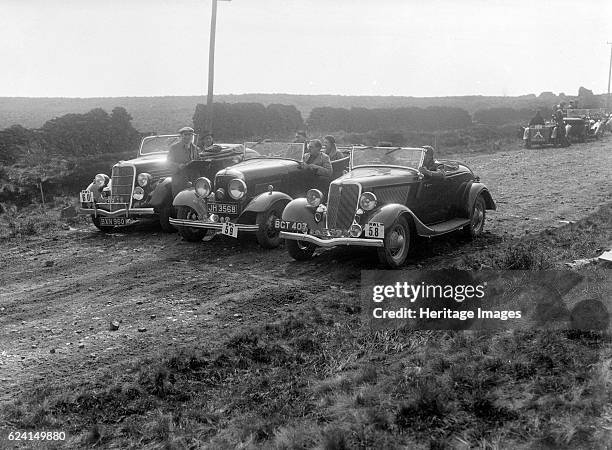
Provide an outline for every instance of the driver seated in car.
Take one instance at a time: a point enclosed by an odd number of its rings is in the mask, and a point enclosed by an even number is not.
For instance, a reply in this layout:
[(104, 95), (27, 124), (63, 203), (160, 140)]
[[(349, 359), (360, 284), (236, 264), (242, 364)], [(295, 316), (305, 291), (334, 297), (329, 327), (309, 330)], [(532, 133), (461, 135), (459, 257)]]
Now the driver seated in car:
[(300, 165), (300, 167), (314, 172), (317, 176), (327, 178), (332, 178), (333, 170), (329, 156), (322, 151), (322, 145), (321, 140), (315, 139), (308, 142), (308, 152), (304, 154), (303, 161)]
[(443, 169), (439, 164), (435, 162), (434, 155), (434, 151), (433, 147), (427, 145), (423, 146), (425, 153), (423, 162), (419, 170), (426, 178), (443, 178), (445, 174), (444, 173)]

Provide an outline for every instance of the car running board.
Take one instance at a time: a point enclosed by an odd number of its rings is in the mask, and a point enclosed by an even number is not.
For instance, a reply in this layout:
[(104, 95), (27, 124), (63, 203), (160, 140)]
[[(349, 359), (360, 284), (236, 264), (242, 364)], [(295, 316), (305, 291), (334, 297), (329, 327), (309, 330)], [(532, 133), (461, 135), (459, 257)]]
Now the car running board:
[(470, 220), (466, 218), (456, 218), (433, 225), (428, 226), (417, 220), (416, 223), (417, 233), (421, 236), (430, 237), (445, 234), (456, 230), (462, 228), (470, 223)]

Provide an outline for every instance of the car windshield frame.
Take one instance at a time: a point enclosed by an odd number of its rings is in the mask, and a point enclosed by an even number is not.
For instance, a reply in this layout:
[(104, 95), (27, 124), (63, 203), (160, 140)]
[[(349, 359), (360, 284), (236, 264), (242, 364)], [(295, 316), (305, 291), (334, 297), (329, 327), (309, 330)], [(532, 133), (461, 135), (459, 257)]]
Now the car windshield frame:
[[(180, 134), (169, 134), (167, 135), (157, 135), (147, 136), (143, 138), (140, 145), (138, 154), (139, 156), (160, 155), (167, 154), (171, 145), (175, 143), (173, 141), (172, 144), (168, 145), (168, 150), (164, 151), (160, 151), (150, 152), (143, 153), (143, 149), (146, 141), (162, 138), (177, 138), (176, 143), (180, 141)], [(197, 139), (197, 134), (194, 138), (194, 144)]]
[[(244, 142), (244, 154), (243, 161), (254, 159), (280, 159), (293, 161), (298, 162), (302, 162), (304, 157), (305, 151), (305, 147), (303, 143), (286, 142), (280, 142), (261, 141), (257, 142)], [(247, 155), (247, 150), (258, 152), (258, 149), (265, 148), (266, 145), (270, 146), (272, 144), (285, 145), (297, 148), (298, 145), (301, 146), (300, 159), (296, 159), (292, 157), (288, 156), (270, 155), (261, 154), (257, 156), (251, 156)]]
[[(353, 146), (350, 153), (349, 170), (352, 170), (359, 167), (392, 167), (396, 168), (409, 169), (417, 171), (422, 167), (425, 154), (425, 149), (416, 147), (386, 147), (364, 146)], [(395, 164), (375, 163), (354, 165), (354, 152), (360, 150), (385, 150), (389, 152), (404, 150), (419, 151), (421, 154), (418, 165), (417, 167)]]

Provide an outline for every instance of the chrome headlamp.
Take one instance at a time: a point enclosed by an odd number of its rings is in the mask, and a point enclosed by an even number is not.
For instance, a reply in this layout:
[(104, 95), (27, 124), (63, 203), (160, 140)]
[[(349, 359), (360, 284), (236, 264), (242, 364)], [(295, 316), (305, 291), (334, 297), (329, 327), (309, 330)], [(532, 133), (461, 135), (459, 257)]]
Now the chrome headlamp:
[(97, 174), (94, 179), (94, 183), (98, 189), (102, 189), (105, 185), (108, 182), (109, 178), (107, 175), (103, 174)]
[(314, 207), (318, 207), (321, 203), (323, 195), (322, 192), (316, 189), (310, 189), (307, 193), (306, 199), (309, 206)]
[(205, 177), (201, 177), (196, 180), (195, 185), (195, 194), (200, 197), (207, 197), (211, 192), (211, 184), (209, 180)]
[(370, 192), (366, 192), (361, 195), (359, 202), (359, 206), (365, 211), (370, 211), (376, 207), (377, 202), (377, 198), (374, 193)]
[(247, 188), (246, 184), (243, 180), (239, 179), (234, 179), (229, 182), (228, 188), (228, 192), (230, 197), (236, 200), (241, 199), (246, 194)]
[(147, 173), (139, 173), (137, 177), (137, 183), (140, 187), (144, 187), (148, 185), (150, 181), (151, 177), (151, 175)]
[(143, 199), (144, 197), (144, 190), (142, 187), (138, 186), (136, 187), (135, 187), (132, 194), (132, 198), (135, 200), (139, 201)]
[(349, 234), (350, 236), (355, 238), (360, 236), (362, 232), (362, 227), (359, 225), (355, 223), (350, 227), (349, 232)]
[(218, 200), (223, 200), (225, 196), (225, 190), (222, 188), (218, 188), (215, 192), (215, 199)]

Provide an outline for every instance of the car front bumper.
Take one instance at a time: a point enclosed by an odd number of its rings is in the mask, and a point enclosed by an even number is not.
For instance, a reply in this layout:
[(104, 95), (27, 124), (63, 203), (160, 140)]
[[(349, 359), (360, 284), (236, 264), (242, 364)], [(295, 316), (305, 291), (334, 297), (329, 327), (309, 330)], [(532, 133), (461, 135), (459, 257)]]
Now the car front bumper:
[(153, 215), (157, 214), (154, 210), (154, 208), (125, 208), (114, 211), (111, 212), (100, 208), (78, 208), (78, 214), (83, 215), (88, 215), (110, 217), (129, 217)]
[[(220, 222), (206, 222), (190, 220), (170, 218), (169, 221), (173, 226), (181, 226), (195, 228), (199, 228), (215, 230), (222, 230), (224, 223)], [(255, 232), (259, 230), (259, 225), (239, 224), (234, 224), (234, 225), (238, 231), (247, 232)]]
[(293, 240), (311, 243), (321, 247), (350, 246), (382, 247), (384, 246), (384, 241), (381, 239), (354, 238), (350, 237), (328, 238), (320, 238), (312, 235), (300, 233), (295, 233), (280, 231), (280, 237), (284, 239)]

